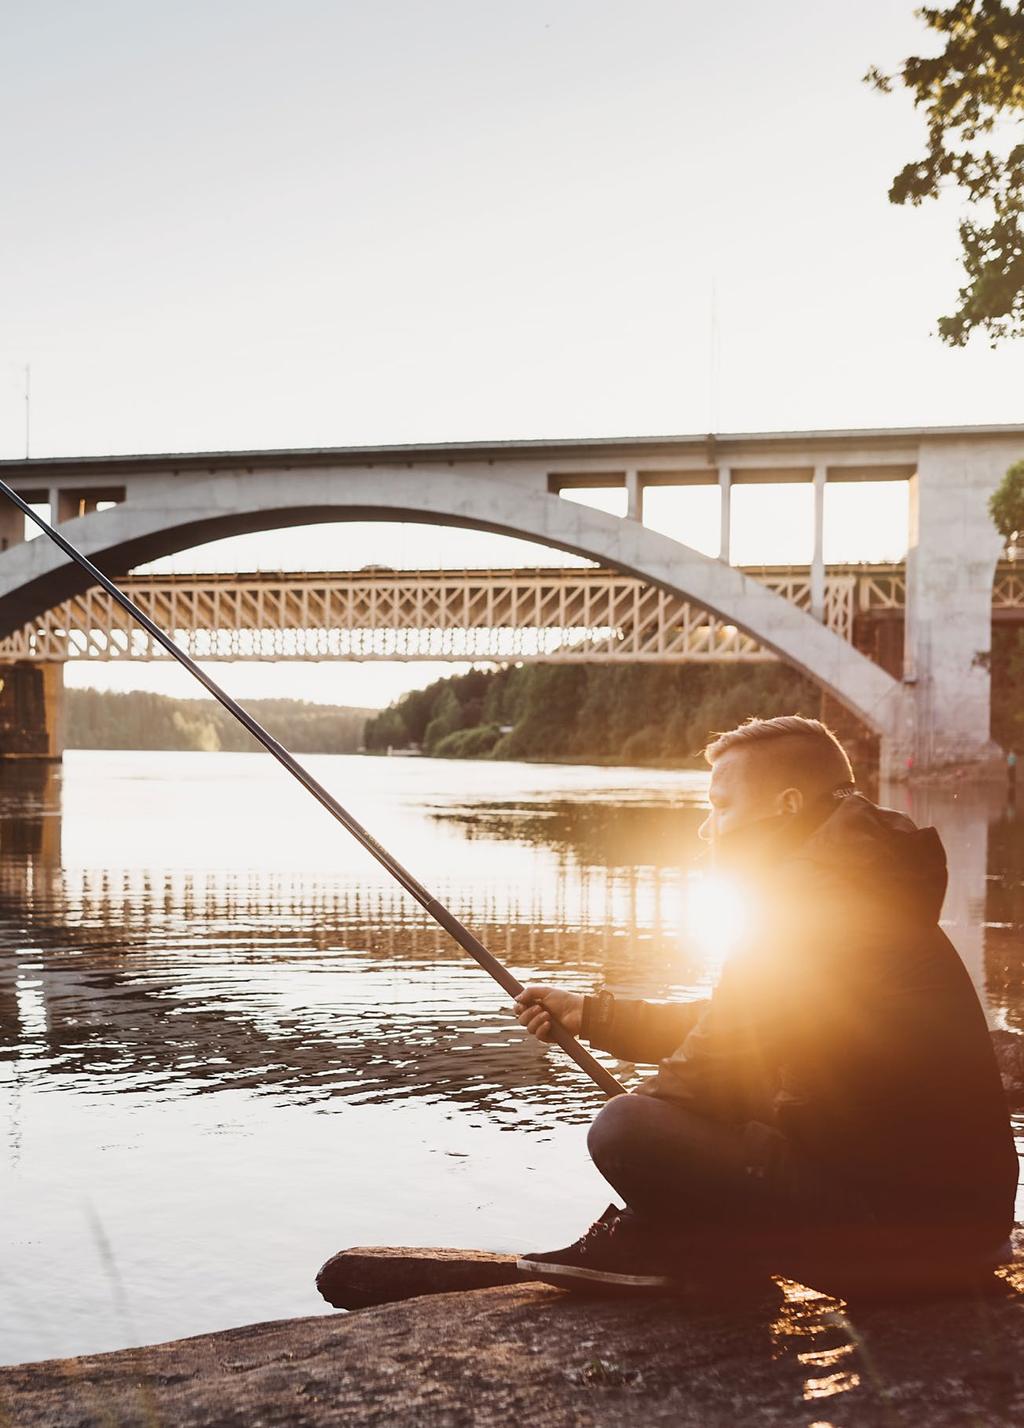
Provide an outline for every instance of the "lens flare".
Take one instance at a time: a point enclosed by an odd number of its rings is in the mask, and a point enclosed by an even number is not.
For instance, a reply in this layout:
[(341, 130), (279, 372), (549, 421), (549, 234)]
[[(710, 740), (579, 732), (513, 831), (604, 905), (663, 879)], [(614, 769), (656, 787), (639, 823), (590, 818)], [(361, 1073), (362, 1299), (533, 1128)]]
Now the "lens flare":
[(687, 894), (684, 921), (685, 932), (693, 947), (713, 966), (719, 966), (739, 943), (747, 924), (747, 907), (743, 889), (735, 879), (713, 871), (692, 874), (687, 881)]

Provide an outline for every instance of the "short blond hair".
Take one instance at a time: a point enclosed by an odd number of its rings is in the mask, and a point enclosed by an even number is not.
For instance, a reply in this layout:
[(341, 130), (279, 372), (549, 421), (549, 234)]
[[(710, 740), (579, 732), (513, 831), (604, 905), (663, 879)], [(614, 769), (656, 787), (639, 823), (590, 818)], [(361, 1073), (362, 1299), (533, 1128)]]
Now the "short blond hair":
[(737, 750), (763, 750), (771, 753), (781, 779), (805, 791), (831, 790), (854, 785), (855, 780), (849, 757), (836, 735), (821, 721), (798, 715), (787, 715), (766, 719), (751, 717), (731, 730), (714, 734), (703, 750), (707, 763), (712, 765), (725, 754)]

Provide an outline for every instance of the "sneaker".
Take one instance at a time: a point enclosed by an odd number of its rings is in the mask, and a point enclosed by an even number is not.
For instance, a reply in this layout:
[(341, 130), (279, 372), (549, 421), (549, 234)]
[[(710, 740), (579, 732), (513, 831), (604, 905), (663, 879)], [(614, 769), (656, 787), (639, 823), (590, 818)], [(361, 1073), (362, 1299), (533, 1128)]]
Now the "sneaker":
[(566, 1289), (605, 1288), (632, 1291), (663, 1291), (673, 1287), (673, 1277), (665, 1271), (665, 1240), (630, 1212), (610, 1205), (579, 1240), (562, 1250), (527, 1254), (517, 1260), (517, 1267), (524, 1276)]

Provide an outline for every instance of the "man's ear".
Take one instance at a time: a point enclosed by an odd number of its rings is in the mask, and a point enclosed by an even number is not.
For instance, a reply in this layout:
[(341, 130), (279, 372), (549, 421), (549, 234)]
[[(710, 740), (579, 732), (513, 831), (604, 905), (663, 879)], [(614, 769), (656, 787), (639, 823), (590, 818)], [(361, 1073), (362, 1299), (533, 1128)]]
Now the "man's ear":
[(777, 798), (777, 813), (792, 815), (800, 813), (804, 806), (804, 798), (801, 790), (792, 786), (782, 791)]

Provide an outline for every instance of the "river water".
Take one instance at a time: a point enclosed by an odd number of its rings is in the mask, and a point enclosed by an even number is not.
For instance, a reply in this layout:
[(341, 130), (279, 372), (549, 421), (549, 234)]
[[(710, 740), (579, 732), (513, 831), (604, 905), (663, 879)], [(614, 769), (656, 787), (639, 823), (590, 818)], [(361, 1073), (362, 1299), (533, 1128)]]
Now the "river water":
[[(397, 889), (375, 863), (265, 755), (69, 752), (61, 769), (3, 768), (0, 772), (0, 1179), (8, 1240), (0, 1267), (0, 1362), (115, 1348), (325, 1309), (312, 1284), (318, 1264), (342, 1246), (379, 1243), (468, 1245), (503, 1250), (549, 1248), (578, 1234), (609, 1198), (585, 1156), (585, 1128), (604, 1098), (560, 1053), (529, 1041), (512, 1020), (504, 994)], [(308, 758), (310, 769), (521, 978), (656, 997), (705, 996), (723, 956), (695, 869), (707, 776), (691, 772), (329, 756)], [(1024, 1030), (1024, 828), (997, 789), (896, 790), (885, 801), (944, 834), (953, 874), (942, 919), (983, 995), (992, 1024)]]

